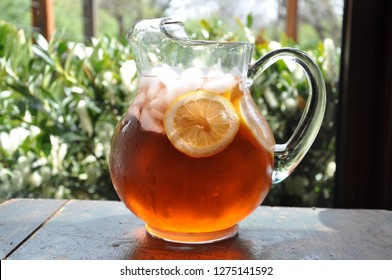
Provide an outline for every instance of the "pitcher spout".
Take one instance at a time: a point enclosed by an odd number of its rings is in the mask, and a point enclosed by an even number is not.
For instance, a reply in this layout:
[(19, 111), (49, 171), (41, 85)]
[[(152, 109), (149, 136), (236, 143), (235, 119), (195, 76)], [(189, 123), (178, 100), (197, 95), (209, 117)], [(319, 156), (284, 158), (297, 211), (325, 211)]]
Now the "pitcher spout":
[(183, 23), (179, 21), (168, 18), (159, 18), (139, 21), (130, 29), (127, 35), (128, 42), (130, 43), (139, 74), (146, 75), (156, 66), (166, 65), (174, 69), (184, 70), (190, 68), (209, 69), (218, 67), (223, 72), (231, 70), (234, 68), (239, 69), (240, 75), (246, 75), (251, 56), (253, 45), (249, 43), (237, 42), (222, 42), (210, 41), (192, 40), (185, 30)]
[(169, 37), (174, 40), (191, 40), (186, 32), (182, 22), (174, 20), (170, 18), (159, 18), (157, 19), (151, 19), (138, 21), (128, 32), (126, 37), (131, 44), (138, 41), (145, 40), (154, 40), (152, 39), (158, 40), (164, 38), (165, 36)]

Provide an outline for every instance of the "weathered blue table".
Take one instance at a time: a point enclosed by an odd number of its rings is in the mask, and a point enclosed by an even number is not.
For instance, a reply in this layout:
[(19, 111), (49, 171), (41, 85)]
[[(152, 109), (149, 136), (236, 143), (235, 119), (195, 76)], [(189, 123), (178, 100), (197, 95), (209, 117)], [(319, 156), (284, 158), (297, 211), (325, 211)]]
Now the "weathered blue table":
[(186, 245), (166, 242), (152, 237), (145, 231), (144, 226), (121, 202), (108, 201), (58, 200), (32, 199), (13, 199), (0, 204), (0, 259), (95, 259), (214, 259), (350, 259), (354, 260), (365, 259), (392, 259), (392, 211), (380, 210), (361, 210), (273, 207), (261, 206), (250, 216), (240, 224), (240, 230), (238, 235), (230, 239), (215, 243), (202, 245)]

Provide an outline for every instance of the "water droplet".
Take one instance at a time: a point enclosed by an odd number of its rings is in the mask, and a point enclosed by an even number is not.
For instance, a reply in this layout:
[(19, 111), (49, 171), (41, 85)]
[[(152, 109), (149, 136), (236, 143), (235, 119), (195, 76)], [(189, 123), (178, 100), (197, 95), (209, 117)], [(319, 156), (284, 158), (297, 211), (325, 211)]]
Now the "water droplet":
[(123, 120), (122, 124), (123, 126), (122, 130), (121, 130), (125, 135), (126, 133), (128, 128), (131, 123), (131, 121), (127, 120)]

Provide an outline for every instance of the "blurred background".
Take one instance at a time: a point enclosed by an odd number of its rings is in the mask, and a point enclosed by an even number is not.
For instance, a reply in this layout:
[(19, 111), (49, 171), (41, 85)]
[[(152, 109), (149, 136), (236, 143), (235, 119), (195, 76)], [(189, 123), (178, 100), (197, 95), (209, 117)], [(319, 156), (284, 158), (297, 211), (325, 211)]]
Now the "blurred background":
[[(303, 49), (315, 59), (325, 78), (327, 93), (327, 107), (324, 122), (312, 148), (291, 176), (281, 183), (273, 186), (264, 204), (271, 205), (332, 207), (335, 189), (337, 116), (344, 4), (342, 0), (217, 0), (213, 1), (169, 0), (1, 0), (0, 6), (0, 121), (0, 201), (15, 197), (66, 198), (87, 199), (118, 199), (112, 185), (108, 171), (108, 157), (110, 138), (115, 126), (133, 99), (136, 89), (136, 71), (132, 55), (125, 39), (126, 30), (139, 19), (169, 16), (183, 21), (188, 32), (195, 39), (230, 41), (248, 41), (255, 45), (253, 61), (275, 48), (288, 46)], [(282, 61), (273, 66), (258, 79), (252, 88), (252, 96), (274, 131), (277, 143), (285, 143), (295, 129), (306, 103), (308, 87), (304, 74), (300, 68), (291, 67)]]

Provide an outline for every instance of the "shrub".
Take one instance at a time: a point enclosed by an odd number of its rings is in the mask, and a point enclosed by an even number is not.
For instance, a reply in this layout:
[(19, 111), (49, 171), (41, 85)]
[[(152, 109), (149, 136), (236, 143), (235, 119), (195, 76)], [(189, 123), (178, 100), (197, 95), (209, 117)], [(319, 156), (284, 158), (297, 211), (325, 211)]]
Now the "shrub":
[[(110, 138), (116, 124), (131, 102), (136, 90), (136, 68), (126, 41), (108, 37), (94, 38), (88, 44), (68, 41), (56, 35), (48, 42), (38, 33), (33, 34), (33, 39), (25, 37), (24, 31), (2, 21), (0, 28), (0, 200), (16, 197), (72, 198), (83, 199), (117, 199), (108, 172), (108, 157)], [(333, 187), (335, 144), (335, 104), (337, 100), (336, 82), (337, 78), (337, 53), (330, 41), (326, 40), (313, 50), (308, 50), (320, 66), (326, 79), (328, 99), (327, 111), (323, 126), (311, 150), (293, 174), (284, 182), (272, 188), (266, 203), (293, 205), (328, 205)], [(256, 81), (252, 91), (254, 99), (269, 121), (279, 143), (286, 141), (296, 127), (307, 97), (307, 84), (303, 72), (292, 65), (281, 62), (275, 65)], [(194, 36), (206, 36), (210, 39), (245, 40), (255, 43), (255, 60), (274, 47), (294, 45), (285, 39), (280, 42), (256, 42), (248, 27), (240, 23), (237, 33), (217, 31), (221, 26), (202, 21), (197, 30), (193, 30)]]
[(132, 98), (132, 78), (135, 74), (125, 75), (124, 71), (132, 71), (133, 61), (128, 49), (123, 42), (111, 38), (93, 39), (90, 45), (66, 41), (55, 37), (49, 43), (39, 34), (34, 34), (34, 42), (25, 36), (23, 30), (18, 30), (3, 21), (0, 25), (0, 55), (1, 59), (0, 84), (0, 137), (1, 143), (0, 170), (1, 197), (5, 199), (18, 196), (26, 197), (85, 198), (95, 199), (104, 198), (112, 199), (116, 197), (112, 188), (107, 166), (107, 155), (111, 133), (117, 121)]

